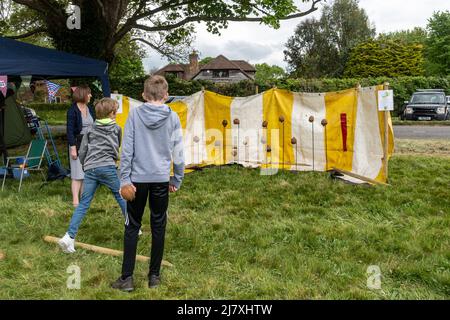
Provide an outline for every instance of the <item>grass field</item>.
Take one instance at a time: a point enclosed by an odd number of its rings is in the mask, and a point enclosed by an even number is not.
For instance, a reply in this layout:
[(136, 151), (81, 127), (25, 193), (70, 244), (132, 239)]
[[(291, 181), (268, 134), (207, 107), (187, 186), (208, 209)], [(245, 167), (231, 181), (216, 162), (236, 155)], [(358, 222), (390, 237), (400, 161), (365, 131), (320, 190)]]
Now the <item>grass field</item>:
[[(327, 173), (295, 173), (284, 172), (272, 177), (260, 176), (258, 170), (239, 169), (235, 167), (213, 168), (188, 174), (180, 191), (171, 197), (164, 258), (176, 266), (162, 270), (163, 282), (160, 288), (151, 290), (146, 287), (147, 264), (138, 262), (135, 275), (136, 291), (130, 294), (112, 291), (108, 285), (119, 275), (122, 259), (79, 250), (71, 256), (61, 253), (56, 246), (42, 241), (44, 235), (62, 236), (66, 230), (72, 212), (69, 180), (53, 183), (39, 191), (39, 179), (26, 180), (23, 193), (16, 193), (17, 181), (7, 181), (8, 190), (0, 194), (0, 249), (6, 253), (6, 258), (0, 261), (0, 299), (450, 299), (450, 141), (415, 142), (399, 141), (397, 153), (390, 162), (390, 187), (355, 186), (331, 179)], [(118, 249), (122, 247), (122, 221), (118, 206), (105, 190), (101, 188), (80, 230), (77, 241)], [(367, 267), (378, 265), (382, 274), (381, 290), (367, 289)], [(68, 267), (73, 264), (81, 267), (81, 290), (67, 290)], [(150, 240), (149, 216), (147, 211), (138, 250), (140, 254), (148, 255)], [(441, 144), (442, 152), (436, 151), (436, 144)]]

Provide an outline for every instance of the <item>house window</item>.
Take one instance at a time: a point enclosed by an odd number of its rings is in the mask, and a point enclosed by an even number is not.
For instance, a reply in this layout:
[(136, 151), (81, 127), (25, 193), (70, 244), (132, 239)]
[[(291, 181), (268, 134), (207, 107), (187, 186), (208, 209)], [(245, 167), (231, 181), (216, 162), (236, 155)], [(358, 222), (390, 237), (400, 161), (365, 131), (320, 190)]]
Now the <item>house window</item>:
[(213, 73), (213, 77), (216, 78), (229, 78), (229, 70), (214, 70)]

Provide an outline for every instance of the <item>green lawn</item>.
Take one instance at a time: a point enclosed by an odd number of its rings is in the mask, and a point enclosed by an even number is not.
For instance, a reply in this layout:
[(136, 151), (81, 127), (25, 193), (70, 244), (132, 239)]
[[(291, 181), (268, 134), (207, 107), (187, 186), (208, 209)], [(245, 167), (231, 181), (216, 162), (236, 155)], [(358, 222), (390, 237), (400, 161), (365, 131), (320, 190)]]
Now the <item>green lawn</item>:
[(67, 110), (63, 109), (65, 110), (42, 110), (37, 112), (37, 113), (41, 119), (47, 120), (48, 124), (51, 125), (65, 125), (67, 122)]
[[(39, 179), (27, 180), (22, 194), (15, 193), (16, 181), (7, 181), (8, 191), (0, 194), (0, 250), (6, 251), (6, 259), (0, 261), (0, 299), (382, 299), (450, 299), (450, 157), (445, 154), (424, 155), (427, 145), (418, 146), (422, 154), (415, 153), (407, 143), (400, 143), (397, 153), (390, 162), (390, 187), (355, 186), (331, 179), (326, 173), (294, 173), (284, 172), (272, 177), (260, 176), (259, 171), (232, 167), (207, 169), (187, 175), (181, 190), (171, 198), (164, 258), (176, 266), (162, 270), (163, 283), (160, 288), (151, 290), (146, 287), (147, 264), (138, 262), (135, 277), (137, 290), (130, 294), (112, 291), (108, 285), (120, 274), (121, 258), (97, 254), (80, 249), (73, 255), (62, 254), (56, 245), (46, 243), (41, 239), (45, 235), (63, 236), (71, 216), (71, 200), (69, 180), (53, 183), (39, 191)], [(78, 241), (116, 249), (122, 248), (122, 221), (118, 206), (105, 190), (101, 188), (80, 230)], [(81, 268), (81, 290), (70, 290), (66, 288), (67, 269), (73, 263)], [(372, 265), (380, 266), (382, 274), (382, 290), (367, 289), (367, 268)], [(149, 255), (149, 216), (147, 212), (138, 254)], [(444, 142), (446, 148), (450, 151), (450, 142)]]

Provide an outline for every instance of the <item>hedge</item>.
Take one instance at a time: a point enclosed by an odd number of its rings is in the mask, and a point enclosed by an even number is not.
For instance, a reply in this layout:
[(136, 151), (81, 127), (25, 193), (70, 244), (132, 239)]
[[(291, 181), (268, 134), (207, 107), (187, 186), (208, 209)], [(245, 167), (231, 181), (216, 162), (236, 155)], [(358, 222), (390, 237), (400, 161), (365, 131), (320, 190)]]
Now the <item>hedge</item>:
[(30, 103), (25, 106), (34, 109), (36, 112), (41, 111), (45, 111), (43, 112), (50, 111), (60, 111), (62, 110), (67, 111), (71, 105), (70, 103)]
[[(276, 87), (296, 92), (323, 92), (338, 91), (354, 87), (359, 83), (362, 87), (371, 86), (388, 82), (395, 93), (395, 106), (397, 115), (405, 101), (410, 99), (411, 95), (418, 89), (444, 89), (449, 96), (450, 94), (450, 76), (445, 77), (405, 77), (391, 78), (383, 77), (359, 79), (354, 78), (344, 79), (283, 79), (272, 84)], [(255, 94), (255, 83), (248, 81), (243, 81), (238, 83), (228, 84), (216, 84), (206, 81), (185, 81), (172, 77), (168, 77), (169, 86), (171, 95), (176, 95), (183, 96), (190, 95), (204, 88), (211, 91), (230, 96), (249, 96)], [(130, 80), (118, 79), (111, 79), (111, 87), (121, 93), (136, 99), (141, 99), (145, 77)], [(260, 93), (272, 87), (268, 86), (259, 88)]]

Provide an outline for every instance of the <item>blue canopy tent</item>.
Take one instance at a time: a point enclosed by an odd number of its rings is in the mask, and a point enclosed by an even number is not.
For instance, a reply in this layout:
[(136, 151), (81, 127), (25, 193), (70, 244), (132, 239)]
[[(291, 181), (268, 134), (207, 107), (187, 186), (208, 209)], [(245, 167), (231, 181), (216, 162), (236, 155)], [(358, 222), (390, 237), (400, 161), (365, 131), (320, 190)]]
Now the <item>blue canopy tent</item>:
[[(110, 96), (110, 88), (108, 74), (108, 65), (106, 62), (60, 51), (41, 47), (18, 41), (7, 38), (0, 37), (0, 75), (4, 75), (8, 76), (8, 82), (13, 79), (20, 79), (20, 76), (31, 76), (35, 79), (49, 79), (80, 78), (95, 77), (101, 81), (103, 94), (105, 96)], [(0, 92), (0, 155), (7, 155), (6, 148), (12, 146), (20, 145), (28, 142), (31, 138), (30, 134), (23, 126), (27, 124), (17, 122), (15, 128), (12, 118), (16, 113), (15, 119), (24, 118), (18, 116), (17, 107), (15, 103), (15, 90), (8, 89), (8, 93), (5, 97)], [(11, 126), (7, 128), (5, 133), (5, 122)], [(16, 112), (7, 112), (12, 110)]]
[(110, 88), (108, 74), (108, 65), (106, 62), (64, 52), (52, 49), (45, 48), (6, 38), (0, 37), (0, 75), (17, 76), (38, 76), (45, 79), (66, 78), (89, 77), (96, 77), (102, 82), (103, 96), (110, 96)]

